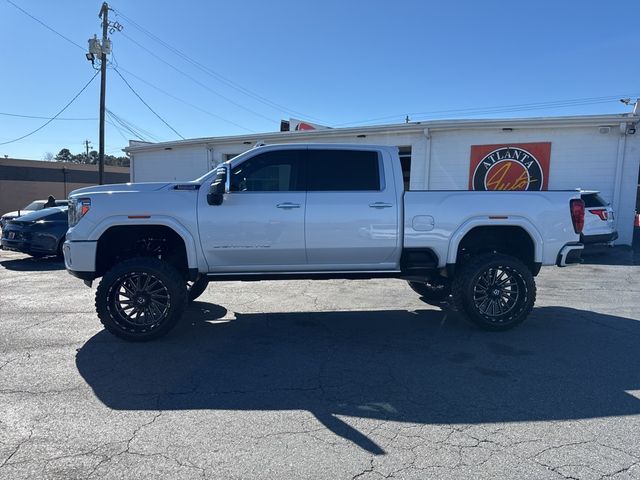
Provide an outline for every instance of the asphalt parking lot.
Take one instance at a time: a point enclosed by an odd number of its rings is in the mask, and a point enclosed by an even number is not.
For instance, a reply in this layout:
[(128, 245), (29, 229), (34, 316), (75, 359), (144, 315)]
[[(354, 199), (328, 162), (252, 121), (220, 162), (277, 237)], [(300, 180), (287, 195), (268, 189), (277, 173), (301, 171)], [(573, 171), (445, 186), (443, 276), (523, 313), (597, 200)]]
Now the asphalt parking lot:
[(214, 283), (186, 314), (178, 328), (167, 337), (149, 344), (129, 344), (102, 331), (93, 306), (94, 291), (66, 273), (61, 263), (0, 250), (0, 478), (180, 478), (260, 479), (489, 478), (640, 478), (640, 256), (627, 247), (590, 252), (585, 265), (573, 268), (544, 268), (538, 278), (538, 305), (524, 326), (502, 334), (478, 331), (451, 312), (426, 305), (401, 280)]

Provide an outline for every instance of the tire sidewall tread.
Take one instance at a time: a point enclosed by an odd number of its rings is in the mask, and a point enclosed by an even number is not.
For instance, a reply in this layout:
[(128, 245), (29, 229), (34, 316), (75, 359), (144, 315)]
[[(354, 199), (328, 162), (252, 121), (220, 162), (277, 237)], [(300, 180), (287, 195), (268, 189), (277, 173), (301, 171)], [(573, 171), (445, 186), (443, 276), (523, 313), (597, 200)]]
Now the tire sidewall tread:
[[(489, 331), (502, 331), (510, 329), (522, 323), (532, 311), (536, 298), (536, 285), (532, 274), (528, 267), (517, 258), (503, 254), (492, 253), (475, 256), (460, 267), (460, 271), (454, 278), (452, 284), (453, 307), (459, 312), (464, 314), (472, 322), (482, 329)], [(484, 270), (493, 266), (504, 266), (516, 271), (521, 278), (525, 288), (525, 300), (519, 308), (507, 322), (490, 322), (476, 310), (472, 303), (473, 295), (474, 279)]]
[[(177, 323), (185, 310), (187, 302), (187, 294), (186, 283), (182, 275), (171, 264), (153, 257), (135, 257), (123, 261), (112, 267), (102, 278), (96, 290), (95, 303), (97, 313), (100, 320), (106, 330), (118, 337), (128, 341), (143, 342), (158, 338), (169, 332)], [(169, 315), (161, 325), (148, 332), (140, 333), (135, 333), (123, 330), (113, 318), (109, 308), (109, 294), (113, 283), (126, 274), (134, 271), (144, 271), (152, 274), (160, 279), (169, 291), (171, 302)]]

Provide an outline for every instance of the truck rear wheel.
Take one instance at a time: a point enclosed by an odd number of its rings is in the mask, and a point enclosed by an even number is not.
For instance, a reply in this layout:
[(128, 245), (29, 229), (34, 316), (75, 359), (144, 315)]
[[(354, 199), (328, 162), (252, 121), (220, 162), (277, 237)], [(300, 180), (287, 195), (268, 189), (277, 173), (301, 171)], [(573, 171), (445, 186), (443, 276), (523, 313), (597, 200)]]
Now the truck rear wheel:
[(519, 259), (510, 256), (499, 254), (483, 254), (469, 260), (461, 267), (452, 284), (452, 292), (454, 305), (458, 311), (465, 314), (470, 320), (483, 329), (493, 331), (507, 330), (523, 322), (531, 311), (535, 302), (536, 288), (532, 273)]
[(443, 301), (448, 298), (451, 293), (451, 286), (447, 279), (438, 280), (428, 279), (424, 282), (408, 281), (410, 288), (421, 296), (421, 299), (427, 303), (438, 305)]
[(173, 266), (159, 259), (150, 257), (136, 257), (117, 264), (104, 275), (96, 291), (96, 309), (100, 320), (108, 332), (129, 341), (148, 341), (164, 335), (175, 326), (185, 309), (187, 294), (184, 279)]

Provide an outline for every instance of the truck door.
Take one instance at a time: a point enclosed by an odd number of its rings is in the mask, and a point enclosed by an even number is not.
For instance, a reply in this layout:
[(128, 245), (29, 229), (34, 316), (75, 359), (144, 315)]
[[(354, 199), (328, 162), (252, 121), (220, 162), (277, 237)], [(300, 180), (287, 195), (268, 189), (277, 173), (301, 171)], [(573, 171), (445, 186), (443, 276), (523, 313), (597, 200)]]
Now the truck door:
[[(399, 236), (399, 207), (389, 158), (385, 159), (379, 151), (360, 149), (333, 149), (316, 146), (308, 148), (307, 157), (307, 173), (306, 242), (307, 260), (310, 268), (325, 270), (365, 269), (380, 270), (397, 268), (397, 253), (400, 247)], [(389, 178), (385, 178), (385, 171), (389, 173)], [(387, 169), (384, 168), (384, 162), (388, 162)]]
[(200, 237), (202, 248), (211, 272), (220, 272), (297, 270), (306, 268), (304, 221), (306, 204), (304, 156), (305, 149), (282, 149), (258, 154), (231, 168), (230, 192), (225, 195), (221, 205), (209, 205), (206, 200), (206, 192), (201, 192), (198, 214)]

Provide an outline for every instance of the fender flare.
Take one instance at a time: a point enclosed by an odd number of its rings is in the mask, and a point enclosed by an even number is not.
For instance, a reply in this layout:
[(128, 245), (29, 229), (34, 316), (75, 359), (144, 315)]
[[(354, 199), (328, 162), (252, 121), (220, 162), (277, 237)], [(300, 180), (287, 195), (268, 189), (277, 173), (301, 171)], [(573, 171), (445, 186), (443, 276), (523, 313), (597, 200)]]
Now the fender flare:
[(541, 234), (531, 221), (524, 217), (518, 216), (508, 216), (508, 218), (493, 219), (486, 216), (480, 217), (473, 217), (464, 222), (451, 236), (447, 256), (447, 264), (455, 264), (457, 260), (457, 254), (460, 243), (466, 234), (470, 232), (473, 228), (480, 227), (514, 226), (523, 228), (529, 235), (532, 239), (534, 246), (534, 262), (542, 264), (543, 258), (544, 241)]
[(176, 232), (182, 239), (185, 245), (188, 269), (198, 269), (198, 258), (196, 244), (195, 240), (187, 228), (172, 217), (159, 215), (153, 215), (148, 218), (130, 218), (127, 216), (119, 215), (117, 216), (111, 216), (104, 219), (94, 227), (87, 240), (92, 241), (98, 241), (101, 236), (111, 227), (126, 226), (155, 225), (166, 226)]

